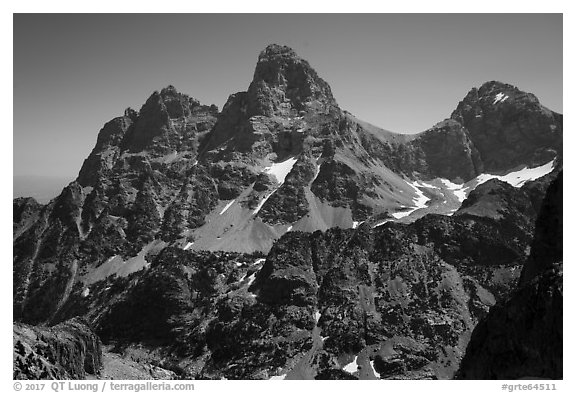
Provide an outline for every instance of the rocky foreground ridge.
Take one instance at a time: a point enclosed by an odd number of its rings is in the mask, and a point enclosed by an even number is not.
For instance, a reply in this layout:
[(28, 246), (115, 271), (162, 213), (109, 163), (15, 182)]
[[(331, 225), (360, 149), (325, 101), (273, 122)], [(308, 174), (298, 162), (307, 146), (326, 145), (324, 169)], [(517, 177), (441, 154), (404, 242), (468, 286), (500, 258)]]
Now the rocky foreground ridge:
[(102, 340), (121, 353), (147, 347), (145, 360), (187, 378), (451, 378), (458, 368), (474, 326), (515, 289), (523, 266), (530, 254), (536, 221), (547, 187), (562, 168), (562, 115), (544, 108), (533, 95), (499, 82), (489, 82), (469, 92), (449, 118), (420, 134), (407, 136), (379, 129), (340, 109), (327, 83), (289, 48), (271, 44), (260, 55), (248, 90), (231, 95), (222, 110), (201, 103), (170, 86), (152, 94), (139, 111), (128, 109), (103, 127), (76, 180), (46, 206), (24, 198), (14, 200), (14, 318), (20, 322), (52, 325), (82, 315)]
[(101, 341), (84, 320), (75, 318), (51, 327), (32, 326), (20, 323), (14, 323), (13, 342), (13, 378), (21, 380), (58, 379), (84, 379), (87, 374), (97, 374), (102, 367), (102, 354)]
[(476, 326), (458, 375), (462, 379), (509, 379), (532, 378), (563, 379), (563, 213), (562, 204), (563, 180), (561, 172), (549, 187), (537, 220), (535, 236), (530, 257), (524, 266), (518, 287), (508, 298), (501, 301), (491, 308), (488, 316)]

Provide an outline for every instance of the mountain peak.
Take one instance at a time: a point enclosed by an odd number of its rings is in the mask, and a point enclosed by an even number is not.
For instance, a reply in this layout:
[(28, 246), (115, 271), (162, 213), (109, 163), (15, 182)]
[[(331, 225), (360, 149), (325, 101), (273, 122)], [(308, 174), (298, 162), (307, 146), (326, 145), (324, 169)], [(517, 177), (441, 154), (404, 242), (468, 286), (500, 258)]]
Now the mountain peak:
[(273, 57), (299, 58), (295, 51), (291, 48), (287, 46), (283, 45), (275, 44), (270, 44), (259, 54), (259, 61)]
[(512, 166), (524, 164), (541, 165), (555, 158), (561, 149), (562, 132), (561, 123), (561, 115), (555, 113), (542, 106), (534, 94), (523, 91), (512, 85), (496, 81), (489, 81), (476, 88), (472, 88), (451, 114), (451, 118), (457, 121), (466, 128), (470, 137), (482, 157), (486, 171), (501, 171)]
[(510, 84), (505, 83), (498, 81), (494, 80), (492, 81), (488, 81), (482, 84), (478, 90), (481, 95), (494, 92), (500, 92), (508, 90), (518, 90), (516, 87)]
[(318, 111), (326, 111), (329, 106), (337, 106), (329, 85), (320, 77), (307, 61), (299, 57), (294, 50), (286, 46), (271, 43), (260, 53), (254, 74), (253, 80), (248, 90), (249, 102), (248, 110), (250, 115), (292, 115), (301, 111), (310, 109)]

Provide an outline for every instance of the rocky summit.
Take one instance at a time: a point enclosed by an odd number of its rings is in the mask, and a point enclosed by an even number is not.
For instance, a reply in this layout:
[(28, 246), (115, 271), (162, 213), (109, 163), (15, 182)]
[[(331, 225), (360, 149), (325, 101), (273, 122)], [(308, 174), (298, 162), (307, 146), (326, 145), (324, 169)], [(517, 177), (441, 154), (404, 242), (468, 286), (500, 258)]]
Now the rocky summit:
[[(546, 331), (558, 346), (557, 322), (561, 320), (561, 246), (554, 241), (561, 204), (557, 178), (562, 169), (562, 115), (543, 107), (535, 96), (500, 82), (489, 82), (467, 93), (450, 116), (417, 135), (399, 134), (368, 124), (339, 107), (327, 82), (288, 46), (270, 45), (258, 57), (253, 78), (245, 91), (231, 94), (223, 108), (204, 104), (170, 86), (153, 93), (138, 111), (130, 108), (103, 126), (77, 177), (45, 206), (28, 197), (13, 201), (13, 242), (14, 378), (84, 378), (88, 374), (101, 378), (278, 379), (415, 379), (544, 377), (561, 378), (561, 352), (548, 350), (535, 336)], [(494, 369), (495, 346), (519, 362)], [(527, 320), (534, 321), (537, 333), (521, 330)], [(532, 355), (530, 365), (521, 363), (525, 352)], [(531, 341), (520, 346), (514, 336)]]

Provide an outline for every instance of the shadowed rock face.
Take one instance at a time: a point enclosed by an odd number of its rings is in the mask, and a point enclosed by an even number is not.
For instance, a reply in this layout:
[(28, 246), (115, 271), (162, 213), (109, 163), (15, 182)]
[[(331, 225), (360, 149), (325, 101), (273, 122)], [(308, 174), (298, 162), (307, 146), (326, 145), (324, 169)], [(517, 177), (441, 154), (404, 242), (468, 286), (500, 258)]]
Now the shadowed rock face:
[(14, 347), (13, 358), (13, 379), (19, 379), (43, 380), (50, 379), (84, 379), (87, 374), (97, 374), (102, 367), (102, 352), (100, 340), (85, 322), (79, 319), (74, 319), (51, 327), (39, 327), (18, 323), (14, 323), (13, 343)]
[(563, 379), (563, 300), (562, 225), (562, 171), (549, 187), (536, 223), (536, 231), (529, 260), (524, 267), (518, 289), (513, 292), (509, 299), (503, 299), (490, 309), (490, 313), (475, 328), (457, 377), (464, 379), (503, 379), (540, 378)]
[(447, 120), (438, 124), (433, 128), (424, 133), (411, 143), (417, 152), (422, 152), (424, 160), (428, 167), (426, 172), (437, 177), (458, 180), (468, 180), (483, 172), (483, 165), (481, 157), (474, 144), (471, 140), (468, 132), (464, 126), (453, 120)]
[(553, 265), (563, 260), (563, 172), (560, 172), (557, 177), (550, 185), (547, 190), (546, 195), (542, 203), (540, 212), (536, 222), (536, 229), (533, 242), (531, 255), (523, 269), (520, 284), (523, 285), (529, 282), (541, 273), (553, 267)]

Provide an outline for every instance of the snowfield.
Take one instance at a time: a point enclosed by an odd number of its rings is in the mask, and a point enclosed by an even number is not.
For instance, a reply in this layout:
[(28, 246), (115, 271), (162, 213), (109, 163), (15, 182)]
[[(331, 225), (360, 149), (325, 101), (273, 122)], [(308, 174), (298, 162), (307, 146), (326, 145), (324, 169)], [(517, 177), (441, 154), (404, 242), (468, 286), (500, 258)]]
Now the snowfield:
[(452, 183), (450, 180), (446, 179), (441, 179), (440, 181), (445, 185), (448, 190), (451, 190), (461, 204), (465, 200), (467, 196), (467, 191), (469, 187), (465, 186), (465, 184), (460, 184)]
[(293, 157), (279, 163), (275, 163), (270, 167), (265, 168), (264, 172), (273, 175), (277, 179), (278, 183), (283, 184), (286, 177), (292, 169), (297, 160), (297, 159)]
[[(507, 183), (517, 188), (523, 186), (526, 182), (535, 180), (553, 171), (554, 167), (554, 159), (546, 164), (533, 168), (525, 167), (508, 173), (504, 175), (500, 175), (484, 173), (465, 183), (459, 184), (444, 178), (437, 178), (424, 182), (425, 181), (405, 182), (411, 187), (416, 190), (416, 196), (413, 200), (414, 205), (410, 206), (402, 206), (406, 210), (396, 212), (391, 214), (396, 220), (408, 216), (418, 209), (426, 208), (427, 204), (430, 199), (423, 194), (422, 189), (432, 189), (439, 190), (446, 195), (446, 191), (452, 194), (457, 200), (461, 204), (476, 187), (492, 179), (497, 179)], [(458, 210), (459, 206), (448, 211), (443, 210), (442, 214), (451, 215)], [(385, 220), (374, 227), (382, 225), (389, 220)], [(504, 96), (501, 100), (505, 100)]]
[(237, 200), (233, 200), (227, 204), (219, 214), (221, 215), (225, 213), (234, 203)]
[(252, 215), (256, 215), (265, 203), (284, 182), (287, 175), (289, 174), (297, 160), (297, 159), (293, 157), (279, 163), (273, 163), (272, 166), (264, 168), (264, 172), (273, 175), (276, 179), (279, 184), (277, 188), (275, 189), (269, 194), (262, 199), (259, 204), (253, 212)]
[(416, 198), (413, 199), (414, 206), (407, 210), (394, 213), (391, 214), (394, 218), (399, 219), (405, 217), (409, 215), (415, 211), (425, 207), (430, 198), (426, 197), (419, 187), (423, 187), (417, 181), (415, 182), (405, 182), (416, 191)]
[(533, 168), (529, 168), (525, 167), (517, 171), (514, 171), (502, 176), (489, 174), (481, 174), (474, 180), (478, 182), (477, 186), (491, 179), (497, 179), (508, 183), (517, 188), (523, 186), (526, 182), (535, 180), (551, 172), (554, 168), (554, 160), (553, 160), (541, 166)]
[(344, 371), (346, 371), (350, 373), (353, 373), (358, 371), (358, 366), (357, 362), (358, 356), (355, 356), (354, 360), (350, 363), (343, 367)]

